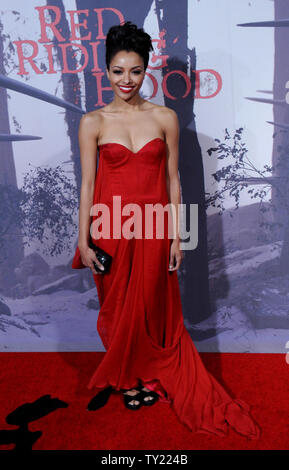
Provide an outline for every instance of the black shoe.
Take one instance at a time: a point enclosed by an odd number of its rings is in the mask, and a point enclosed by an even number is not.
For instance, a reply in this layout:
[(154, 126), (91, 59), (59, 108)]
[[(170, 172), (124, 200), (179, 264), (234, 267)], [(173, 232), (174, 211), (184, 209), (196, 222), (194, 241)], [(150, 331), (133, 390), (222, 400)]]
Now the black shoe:
[(141, 385), (136, 389), (140, 391), (140, 399), (143, 405), (144, 404), (146, 406), (150, 406), (154, 404), (159, 398), (159, 396), (156, 392), (149, 390), (150, 391), (146, 391), (143, 389), (147, 387), (145, 387)]
[(89, 411), (93, 411), (98, 409), (104, 406), (107, 402), (109, 398), (112, 391), (112, 387), (110, 386), (102, 390), (96, 395), (94, 396), (88, 404), (86, 409)]
[[(134, 389), (128, 389), (128, 390), (121, 392), (123, 393), (124, 401), (125, 406), (129, 409), (135, 410), (139, 409), (142, 405), (141, 401), (140, 400), (140, 391), (136, 388), (132, 388)], [(135, 394), (131, 394), (127, 392), (136, 392)]]

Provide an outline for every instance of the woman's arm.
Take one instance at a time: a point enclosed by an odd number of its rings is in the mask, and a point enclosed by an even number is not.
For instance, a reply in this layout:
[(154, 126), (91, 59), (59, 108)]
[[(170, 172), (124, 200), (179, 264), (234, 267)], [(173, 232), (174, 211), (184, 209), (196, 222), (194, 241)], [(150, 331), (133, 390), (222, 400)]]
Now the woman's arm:
[(174, 268), (169, 270), (175, 270), (179, 268), (183, 256), (180, 247), (179, 220), (179, 205), (181, 202), (181, 189), (178, 169), (179, 149), (179, 124), (177, 115), (175, 111), (167, 107), (165, 108), (166, 114), (163, 123), (166, 137), (167, 151), (166, 178), (169, 201), (175, 208), (176, 221), (175, 228), (175, 237), (172, 242), (171, 249), (170, 266), (174, 266), (174, 259), (176, 260), (176, 264)]
[(99, 126), (97, 122), (97, 118), (89, 113), (82, 116), (79, 126), (78, 136), (80, 152), (81, 170), (82, 175), (81, 182), (79, 217), (79, 231), (78, 244), (83, 264), (91, 268), (94, 273), (99, 274), (94, 268), (93, 261), (95, 261), (98, 266), (102, 266), (97, 259), (95, 253), (88, 245), (90, 233), (90, 222), (91, 218), (90, 213), (93, 202), (94, 189), (96, 173), (97, 143)]

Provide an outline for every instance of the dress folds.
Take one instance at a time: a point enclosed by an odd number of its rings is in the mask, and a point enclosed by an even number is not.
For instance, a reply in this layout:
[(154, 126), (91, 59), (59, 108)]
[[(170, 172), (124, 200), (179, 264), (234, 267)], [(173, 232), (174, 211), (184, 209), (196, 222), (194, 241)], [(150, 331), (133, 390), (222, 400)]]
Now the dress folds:
[[(205, 367), (184, 323), (177, 271), (168, 271), (171, 240), (168, 235), (168, 216), (164, 216), (165, 223), (164, 235), (158, 239), (156, 217), (149, 221), (145, 216), (145, 206), (159, 203), (163, 207), (169, 202), (166, 184), (166, 144), (160, 137), (147, 142), (138, 152), (133, 152), (122, 144), (111, 142), (99, 146), (99, 163), (95, 181), (94, 208), (104, 204), (110, 211), (102, 213), (102, 231), (106, 227), (109, 238), (95, 236), (95, 223), (100, 213), (93, 212), (93, 239), (95, 244), (109, 253), (113, 258), (110, 271), (104, 274), (93, 274), (97, 290), (100, 306), (97, 322), (97, 329), (106, 350), (103, 358), (87, 384), (87, 388), (99, 391), (110, 385), (116, 390), (133, 388), (141, 383), (159, 394), (159, 400), (172, 406), (179, 420), (191, 431), (222, 436), (227, 435), (229, 425), (238, 433), (250, 439), (259, 439), (260, 429), (251, 416), (248, 403), (240, 399), (233, 399)], [(131, 227), (138, 230), (139, 237), (126, 238), (122, 233), (118, 238), (112, 236), (117, 210), (119, 215), (126, 204), (136, 204), (141, 210), (140, 216)], [(77, 247), (71, 267), (77, 269), (83, 267)], [(128, 210), (121, 218), (121, 224), (130, 222), (133, 213)], [(146, 226), (151, 228), (152, 237), (147, 239), (144, 235)], [(113, 204), (113, 196), (118, 196), (118, 206)]]

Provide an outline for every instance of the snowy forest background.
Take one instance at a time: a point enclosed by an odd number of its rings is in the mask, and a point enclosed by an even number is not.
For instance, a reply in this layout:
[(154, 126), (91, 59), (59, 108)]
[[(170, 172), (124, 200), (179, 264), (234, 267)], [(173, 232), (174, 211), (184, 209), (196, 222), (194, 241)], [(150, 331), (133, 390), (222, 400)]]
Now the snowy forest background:
[[(112, 97), (105, 74), (104, 39), (99, 37), (122, 18), (143, 27), (154, 39), (155, 57), (151, 54), (149, 73), (158, 85), (153, 96), (152, 80), (146, 79), (142, 88), (142, 97), (175, 109), (180, 121), (180, 151), (179, 170), (182, 188), (182, 202), (199, 204), (199, 244), (195, 250), (185, 251), (179, 274), (185, 323), (199, 351), (244, 352), (286, 352), (289, 321), (288, 133), (289, 129), (287, 59), (287, 47), (289, 36), (289, 3), (284, 0), (233, 0), (180, 0), (177, 7), (169, 0), (133, 2), (121, 0), (97, 1), (97, 9), (104, 8), (101, 25), (92, 0), (66, 0), (28, 1), (12, 0), (0, 11), (0, 264), (0, 351), (104, 351), (96, 329), (99, 306), (95, 284), (90, 270), (72, 270), (71, 264), (77, 242), (78, 205), (81, 179), (77, 133), (81, 115), (111, 101)], [(47, 28), (47, 43), (40, 42), (40, 9), (45, 6), (54, 7), (44, 12), (47, 23), (54, 20), (56, 10), (61, 15), (57, 28), (67, 44), (71, 35), (71, 11), (87, 9), (89, 14), (73, 18), (76, 23), (87, 19), (87, 29), (79, 28), (78, 37), (91, 32), (91, 40), (74, 40), (75, 47), (66, 49), (67, 63), (63, 61), (63, 43)], [(83, 65), (83, 56), (77, 46), (88, 50), (88, 62), (82, 71), (74, 73), (65, 72), (65, 66), (75, 71)], [(171, 70), (183, 72), (191, 85), (188, 89), (181, 73), (172, 74), (167, 81), (168, 94), (161, 85), (165, 77)], [(20, 70), (19, 53), (21, 46), (25, 57), (35, 53), (34, 65), (24, 60), (24, 70)], [(98, 69), (93, 71), (92, 49), (87, 43), (99, 41), (97, 52)], [(48, 45), (54, 67), (48, 62)]]

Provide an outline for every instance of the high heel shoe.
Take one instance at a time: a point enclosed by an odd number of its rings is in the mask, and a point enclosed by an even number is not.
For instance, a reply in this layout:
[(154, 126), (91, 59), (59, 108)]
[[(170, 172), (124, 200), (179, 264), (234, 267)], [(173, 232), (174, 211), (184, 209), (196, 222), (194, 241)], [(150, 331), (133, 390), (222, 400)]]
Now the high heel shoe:
[(86, 409), (89, 411), (93, 411), (98, 409), (104, 406), (107, 402), (109, 398), (112, 391), (112, 387), (110, 386), (102, 390), (96, 395), (92, 398), (88, 404)]
[[(124, 401), (125, 406), (129, 409), (135, 410), (139, 409), (142, 405), (140, 398), (141, 393), (140, 392), (137, 388), (132, 388), (134, 389), (129, 389), (122, 392), (123, 393)], [(133, 394), (130, 393), (133, 392), (137, 392)]]
[(137, 387), (137, 391), (138, 389), (140, 392), (140, 397), (141, 403), (145, 405), (146, 406), (150, 406), (152, 405), (158, 400), (159, 396), (157, 393), (151, 390), (147, 391), (143, 389), (147, 387), (142, 386)]

